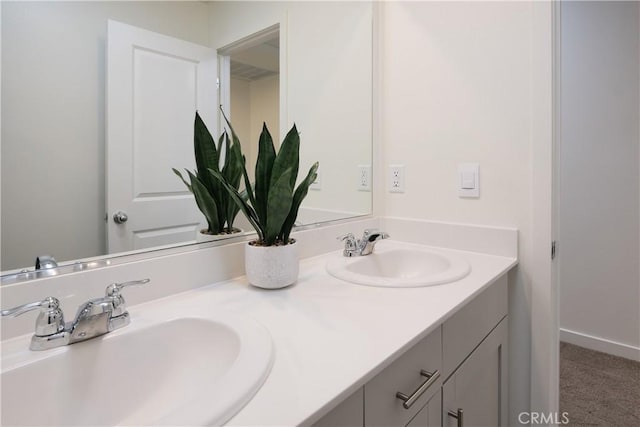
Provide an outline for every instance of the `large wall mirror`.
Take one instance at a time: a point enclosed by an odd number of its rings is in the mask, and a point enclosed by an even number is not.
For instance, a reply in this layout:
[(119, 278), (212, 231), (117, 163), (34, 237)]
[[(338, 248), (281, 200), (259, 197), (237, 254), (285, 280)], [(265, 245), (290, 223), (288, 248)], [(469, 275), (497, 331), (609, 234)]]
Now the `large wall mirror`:
[[(47, 1), (43, 2), (1, 1), (1, 248), (0, 269), (3, 275), (34, 266), (36, 256), (50, 254), (61, 264), (196, 243), (204, 220), (189, 192), (173, 173), (171, 167), (193, 169), (193, 120), (197, 109), (215, 138), (224, 129), (218, 106), (222, 105), (238, 132), (250, 171), (255, 163), (257, 137), (264, 121), (279, 141), (295, 122), (301, 134), (301, 170), (306, 170), (314, 161), (320, 161), (319, 177), (301, 208), (297, 224), (310, 224), (371, 214), (371, 191), (360, 184), (359, 175), (372, 165), (372, 3), (364, 2), (125, 1)], [(242, 217), (239, 213), (239, 227), (251, 232)]]

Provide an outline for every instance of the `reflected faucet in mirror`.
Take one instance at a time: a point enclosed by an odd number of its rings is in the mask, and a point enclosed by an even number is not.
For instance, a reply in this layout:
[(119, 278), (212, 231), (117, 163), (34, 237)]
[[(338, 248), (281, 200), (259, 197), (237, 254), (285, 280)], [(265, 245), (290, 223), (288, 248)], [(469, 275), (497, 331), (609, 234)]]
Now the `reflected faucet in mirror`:
[(58, 267), (58, 265), (54, 257), (49, 255), (41, 255), (43, 256), (38, 256), (36, 259), (35, 265), (35, 269), (38, 270), (52, 269)]
[(120, 292), (125, 287), (133, 285), (140, 285), (148, 283), (151, 279), (109, 284), (105, 290), (105, 296), (90, 300), (81, 305), (74, 321), (65, 324), (63, 311), (60, 307), (60, 301), (54, 297), (47, 297), (41, 301), (33, 302), (9, 309), (1, 311), (1, 315), (15, 317), (39, 308), (40, 312), (36, 320), (34, 334), (31, 340), (30, 349), (36, 351), (49, 349), (72, 344), (90, 339), (107, 333), (123, 327), (130, 323), (130, 316), (126, 308), (125, 300)]

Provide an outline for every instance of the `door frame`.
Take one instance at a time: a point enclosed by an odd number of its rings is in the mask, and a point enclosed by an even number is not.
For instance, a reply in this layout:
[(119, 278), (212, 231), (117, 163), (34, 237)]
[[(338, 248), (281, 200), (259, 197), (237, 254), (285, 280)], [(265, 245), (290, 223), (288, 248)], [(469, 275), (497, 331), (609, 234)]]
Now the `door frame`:
[[(231, 116), (230, 95), (230, 56), (234, 53), (261, 44), (265, 41), (273, 37), (274, 34), (279, 33), (279, 118), (280, 130), (279, 141), (283, 138), (282, 132), (288, 127), (287, 104), (287, 66), (288, 62), (287, 39), (287, 27), (285, 22), (281, 21), (239, 39), (222, 47), (217, 48), (218, 60), (218, 86), (220, 105), (229, 119), (232, 120)], [(225, 125), (220, 113), (219, 116), (219, 129), (223, 129)]]
[(532, 211), (531, 324), (531, 368), (530, 411), (548, 413), (559, 413), (559, 307), (557, 269), (557, 259), (551, 260), (551, 245), (558, 233), (558, 164), (560, 124), (559, 116), (560, 94), (559, 88), (560, 82), (560, 1), (553, 0), (548, 2), (533, 2), (532, 71), (532, 105)]

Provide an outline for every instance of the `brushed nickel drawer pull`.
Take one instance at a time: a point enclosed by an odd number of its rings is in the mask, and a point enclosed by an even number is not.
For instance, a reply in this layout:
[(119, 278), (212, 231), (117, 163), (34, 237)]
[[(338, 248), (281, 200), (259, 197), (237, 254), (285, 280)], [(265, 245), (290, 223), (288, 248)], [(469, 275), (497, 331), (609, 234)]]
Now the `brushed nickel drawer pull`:
[(463, 410), (462, 408), (458, 408), (457, 412), (449, 411), (448, 410), (448, 415), (456, 419), (457, 419), (457, 427), (463, 427)]
[(426, 380), (409, 396), (403, 393), (399, 392), (396, 393), (396, 398), (397, 398), (403, 401), (403, 407), (408, 410), (419, 398), (440, 376), (438, 369), (432, 373), (422, 370), (420, 372), (421, 376), (426, 377)]

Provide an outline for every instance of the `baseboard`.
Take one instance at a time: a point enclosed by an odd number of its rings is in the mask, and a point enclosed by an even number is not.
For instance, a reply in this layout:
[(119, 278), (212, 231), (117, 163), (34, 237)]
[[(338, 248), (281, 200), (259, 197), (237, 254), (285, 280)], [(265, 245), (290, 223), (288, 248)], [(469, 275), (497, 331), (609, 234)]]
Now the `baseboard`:
[(636, 361), (640, 361), (640, 348), (621, 343), (568, 330), (560, 328), (560, 341), (597, 351), (625, 358)]

